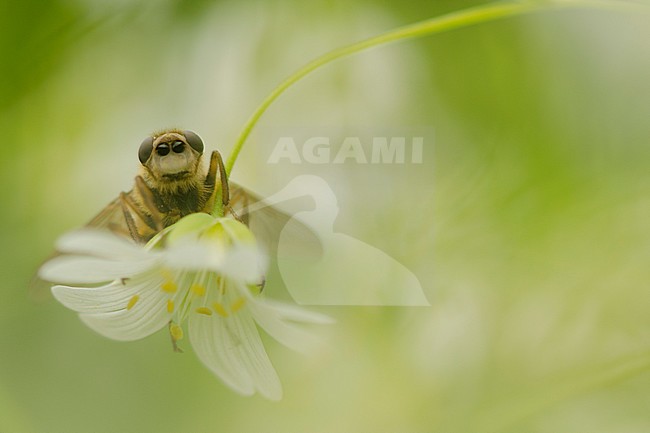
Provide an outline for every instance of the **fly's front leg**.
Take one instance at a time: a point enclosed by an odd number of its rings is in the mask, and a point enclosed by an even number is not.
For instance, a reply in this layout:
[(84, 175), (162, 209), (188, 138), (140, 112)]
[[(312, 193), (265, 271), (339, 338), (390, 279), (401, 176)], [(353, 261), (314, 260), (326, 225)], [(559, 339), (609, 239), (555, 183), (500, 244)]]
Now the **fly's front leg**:
[(248, 195), (246, 193), (242, 192), (241, 197), (242, 207), (241, 209), (242, 215), (241, 217), (237, 216), (233, 210), (231, 208), (231, 211), (235, 218), (247, 226), (249, 226), (250, 219), (248, 211), (248, 207), (249, 199)]
[(203, 212), (207, 213), (211, 213), (214, 207), (216, 196), (216, 179), (218, 166), (217, 157), (218, 153), (216, 151), (211, 154), (210, 164), (208, 172), (204, 181), (205, 190), (208, 196), (203, 209)]
[(155, 230), (153, 223), (149, 217), (143, 214), (141, 210), (133, 200), (129, 194), (122, 192), (119, 197), (119, 201), (128, 230), (131, 237), (134, 240), (138, 243), (146, 243), (150, 236), (144, 232), (148, 228), (151, 230)]
[[(139, 243), (145, 243), (154, 235), (164, 228), (163, 223), (162, 215), (156, 207), (153, 197), (153, 193), (139, 175), (136, 179), (134, 190), (129, 193), (121, 193), (119, 197), (119, 201), (128, 230), (132, 239)], [(137, 203), (139, 195), (142, 204)], [(148, 215), (145, 210), (148, 210)]]
[(216, 196), (216, 180), (217, 174), (219, 172), (221, 192), (221, 202), (223, 209), (229, 211), (238, 221), (240, 219), (229, 205), (230, 199), (229, 185), (227, 175), (222, 157), (219, 152), (215, 150), (212, 153), (208, 173), (205, 180), (205, 185), (208, 191), (210, 191), (210, 198), (206, 201), (205, 210), (210, 213), (214, 207)]
[(222, 196), (222, 203), (224, 206), (228, 206), (230, 200), (229, 193), (229, 188), (227, 174), (224, 165), (222, 157), (218, 151), (214, 151), (211, 158), (215, 158), (219, 169), (220, 178), (221, 182)]
[(139, 215), (146, 221), (148, 226), (157, 233), (161, 231), (164, 227), (164, 215), (161, 213), (156, 205), (153, 191), (149, 187), (145, 182), (141, 176), (137, 176), (135, 180), (135, 189), (141, 198), (145, 208), (149, 211), (150, 215), (148, 218), (140, 212)]

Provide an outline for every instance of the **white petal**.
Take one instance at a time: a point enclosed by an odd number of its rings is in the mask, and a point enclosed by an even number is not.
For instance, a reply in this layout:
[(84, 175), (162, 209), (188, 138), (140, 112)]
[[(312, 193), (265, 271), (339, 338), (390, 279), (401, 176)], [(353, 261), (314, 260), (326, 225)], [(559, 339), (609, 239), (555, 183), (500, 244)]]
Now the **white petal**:
[(252, 317), (245, 308), (225, 318), (217, 314), (206, 316), (194, 313), (190, 316), (189, 323), (190, 340), (195, 351), (203, 363), (229, 386), (235, 390), (245, 395), (250, 395), (257, 391), (264, 396), (272, 400), (279, 400), (282, 395), (281, 383), (267, 355)]
[(268, 265), (268, 260), (266, 255), (260, 250), (254, 247), (248, 247), (236, 246), (227, 257), (221, 272), (223, 276), (238, 281), (242, 281), (255, 284), (262, 280)]
[(206, 269), (213, 269), (218, 270), (222, 268), (225, 260), (226, 251), (215, 248), (209, 248), (197, 242), (192, 243), (184, 242), (185, 243), (173, 245), (166, 250), (164, 254), (165, 262), (168, 266), (173, 266), (177, 268), (181, 268), (195, 270)]
[(143, 248), (131, 242), (112, 233), (103, 231), (87, 229), (82, 229), (63, 235), (57, 242), (56, 247), (58, 251), (68, 253), (84, 255), (90, 255), (107, 258), (120, 259), (132, 259), (136, 260), (146, 258), (149, 252)]
[(66, 307), (80, 313), (102, 313), (120, 310), (126, 306), (134, 295), (138, 294), (142, 290), (142, 286), (132, 285), (124, 285), (120, 282), (115, 282), (107, 285), (95, 288), (84, 288), (64, 286), (54, 286), (52, 289), (53, 296)]
[(248, 282), (259, 282), (266, 268), (266, 257), (255, 247), (233, 247), (226, 250), (205, 245), (205, 242), (184, 243), (175, 245), (167, 250), (164, 255), (167, 266), (178, 269), (197, 270), (211, 270), (231, 279)]
[(201, 361), (230, 388), (243, 395), (252, 395), (255, 391), (252, 379), (241, 362), (237, 347), (239, 343), (232, 332), (226, 326), (226, 319), (216, 316), (205, 316), (195, 313), (190, 315), (188, 326), (191, 344), (196, 354)]
[(272, 365), (261, 340), (258, 330), (252, 317), (248, 309), (244, 308), (231, 316), (233, 320), (237, 334), (241, 341), (240, 351), (242, 360), (253, 380), (256, 389), (265, 397), (271, 400), (280, 400), (282, 397), (282, 388), (277, 373)]
[[(122, 341), (135, 340), (146, 337), (165, 326), (169, 321), (172, 315), (167, 310), (167, 301), (171, 298), (168, 294), (159, 289), (163, 279), (152, 277), (147, 283), (143, 282), (138, 294), (139, 298), (130, 310), (125, 306), (120, 310), (94, 314), (90, 313), (80, 314), (81, 320), (88, 326), (97, 332), (109, 338)], [(184, 293), (178, 291), (173, 298), (176, 303)]]
[[(293, 305), (264, 298), (257, 297), (257, 301), (276, 311), (283, 319), (298, 322), (324, 325), (336, 323), (332, 317)], [(254, 300), (256, 297), (251, 294)]]
[(50, 281), (72, 284), (81, 283), (101, 283), (123, 278), (129, 278), (135, 275), (146, 271), (155, 265), (157, 261), (157, 257), (150, 257), (143, 260), (116, 261), (98, 258), (83, 256), (58, 256), (47, 262), (40, 268), (38, 273), (40, 278)]
[(289, 305), (257, 298), (249, 299), (250, 309), (256, 322), (271, 336), (282, 344), (290, 348), (303, 353), (308, 353), (314, 351), (321, 343), (320, 338), (311, 332), (302, 328), (293, 322), (299, 321), (306, 323), (328, 324), (334, 322), (329, 317), (297, 308)]

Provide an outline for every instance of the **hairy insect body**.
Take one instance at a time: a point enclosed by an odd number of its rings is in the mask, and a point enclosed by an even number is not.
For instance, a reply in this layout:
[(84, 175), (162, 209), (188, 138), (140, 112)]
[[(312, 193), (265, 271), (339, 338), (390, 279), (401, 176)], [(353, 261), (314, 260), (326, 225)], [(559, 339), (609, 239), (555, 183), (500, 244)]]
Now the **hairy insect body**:
[[(172, 185), (149, 180), (146, 176), (141, 176), (151, 191), (155, 209), (162, 217), (162, 225), (166, 227), (173, 224), (183, 217), (192, 213), (201, 212), (210, 212), (212, 209), (206, 209), (206, 205), (210, 199), (213, 192), (212, 188), (204, 183), (205, 174), (200, 173), (197, 177), (170, 182)], [(152, 209), (148, 209), (147, 202), (135, 188), (131, 193), (134, 200), (146, 215), (152, 218)]]
[(142, 143), (139, 150), (139, 156), (141, 167), (132, 190), (126, 193), (122, 193), (90, 222), (89, 226), (109, 229), (117, 234), (130, 237), (138, 243), (145, 243), (164, 228), (173, 224), (185, 216), (197, 212), (211, 213), (215, 203), (218, 171), (220, 175), (222, 204), (227, 207), (229, 198), (227, 180), (221, 157), (217, 151), (213, 152), (207, 173), (202, 164), (203, 141), (192, 131), (166, 130), (146, 138)]

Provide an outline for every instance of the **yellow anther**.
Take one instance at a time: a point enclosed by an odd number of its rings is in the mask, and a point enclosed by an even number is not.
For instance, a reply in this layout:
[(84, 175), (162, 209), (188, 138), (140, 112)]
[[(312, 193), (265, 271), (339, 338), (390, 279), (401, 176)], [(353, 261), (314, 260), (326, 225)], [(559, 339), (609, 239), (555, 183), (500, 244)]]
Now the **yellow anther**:
[(174, 301), (172, 300), (168, 300), (167, 303), (167, 312), (169, 313), (173, 313), (174, 309)]
[(134, 295), (129, 301), (126, 308), (128, 310), (132, 309), (138, 301), (139, 300), (139, 296), (138, 295)]
[(161, 288), (164, 292), (169, 293), (173, 293), (177, 291), (177, 285), (170, 279), (164, 282), (161, 286)]
[(216, 313), (222, 317), (228, 317), (229, 314), (228, 313), (222, 304), (218, 303), (219, 302), (214, 302), (213, 305), (213, 307)]
[(198, 296), (202, 296), (205, 294), (206, 290), (206, 288), (205, 287), (198, 284), (193, 284), (190, 289), (194, 295)]
[(233, 302), (231, 306), (231, 310), (234, 314), (235, 313), (243, 308), (246, 302), (246, 299), (242, 297), (240, 297)]
[(181, 327), (179, 325), (172, 323), (169, 327), (170, 334), (172, 338), (174, 341), (178, 341), (182, 339), (183, 337), (183, 331)]
[(209, 316), (212, 315), (212, 311), (209, 308), (205, 307), (200, 307), (195, 310), (195, 311), (200, 314), (207, 315)]

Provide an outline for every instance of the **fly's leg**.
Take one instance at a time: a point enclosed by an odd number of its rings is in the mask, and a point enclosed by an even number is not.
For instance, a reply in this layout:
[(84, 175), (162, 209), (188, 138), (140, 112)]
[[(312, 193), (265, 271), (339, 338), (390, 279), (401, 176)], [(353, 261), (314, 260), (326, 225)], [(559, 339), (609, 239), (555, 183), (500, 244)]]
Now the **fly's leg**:
[(249, 219), (248, 206), (249, 198), (247, 194), (242, 194), (242, 199), (241, 197), (242, 205), (242, 216), (240, 217), (235, 215), (234, 211), (231, 210), (236, 219), (238, 220), (247, 226), (249, 226)]
[(247, 225), (247, 224), (234, 210), (231, 206), (227, 205), (226, 204), (225, 208), (232, 216), (234, 219), (243, 224)]
[(119, 197), (120, 204), (131, 238), (139, 243), (145, 243), (147, 240), (146, 236), (143, 236), (138, 229), (137, 224), (135, 220), (134, 215), (146, 224), (149, 225), (148, 218), (143, 217), (141, 212), (128, 195), (122, 192)]
[(266, 276), (262, 276), (262, 278), (261, 282), (256, 285), (258, 289), (260, 294), (262, 293), (265, 287), (266, 283)]
[(149, 217), (145, 216), (141, 211), (137, 213), (147, 224), (151, 228), (157, 233), (164, 228), (163, 214), (158, 209), (156, 205), (153, 192), (145, 182), (141, 176), (137, 176), (135, 180), (135, 188), (142, 200), (145, 208), (149, 210), (151, 216)]
[(206, 203), (205, 209), (207, 212), (211, 212), (214, 206), (214, 202), (216, 198), (216, 182), (217, 172), (219, 173), (221, 189), (221, 200), (224, 210), (229, 212), (235, 219), (241, 222), (239, 217), (230, 206), (230, 193), (227, 175), (222, 157), (219, 152), (215, 150), (212, 152), (209, 169), (204, 183), (208, 191), (210, 191), (210, 197)]
[(214, 151), (212, 154), (212, 158), (215, 159), (218, 166), (220, 177), (222, 193), (222, 203), (224, 206), (228, 206), (230, 200), (229, 193), (229, 188), (227, 175), (223, 161), (222, 157), (218, 151)]
[(216, 196), (216, 179), (218, 164), (217, 159), (219, 154), (215, 150), (211, 155), (210, 163), (208, 172), (204, 181), (205, 189), (208, 195), (206, 202), (202, 211), (206, 213), (211, 213), (214, 207)]
[[(132, 239), (139, 243), (146, 243), (152, 236), (160, 231), (164, 228), (163, 221), (163, 217), (155, 205), (153, 193), (140, 176), (137, 176), (135, 180), (135, 189), (130, 193), (121, 193), (119, 197), (119, 201), (130, 234)], [(133, 197), (133, 192), (140, 196), (145, 208), (149, 210), (150, 215), (147, 215)]]

